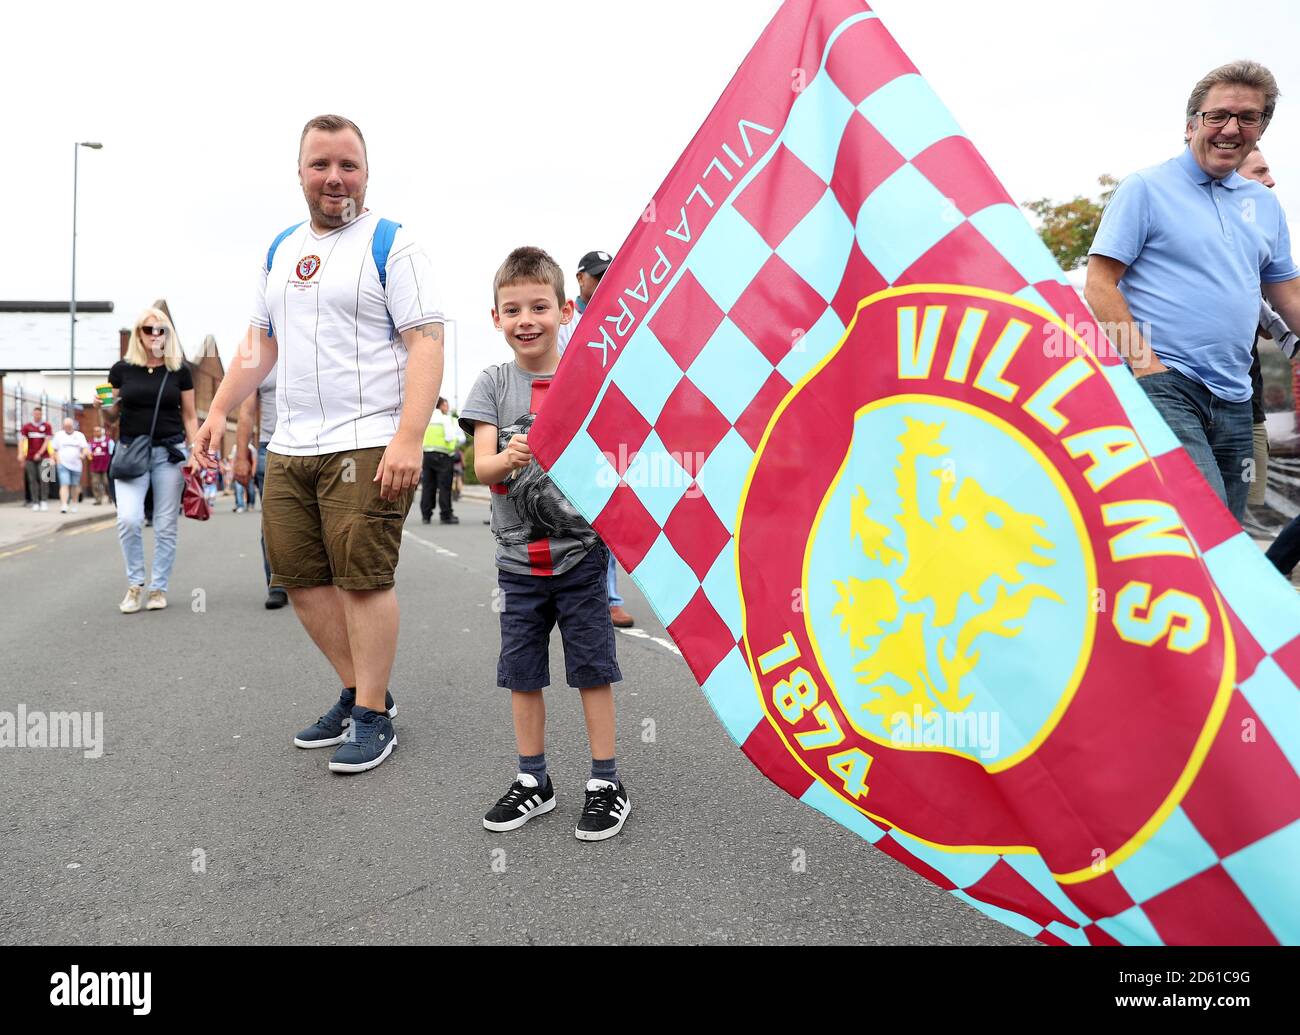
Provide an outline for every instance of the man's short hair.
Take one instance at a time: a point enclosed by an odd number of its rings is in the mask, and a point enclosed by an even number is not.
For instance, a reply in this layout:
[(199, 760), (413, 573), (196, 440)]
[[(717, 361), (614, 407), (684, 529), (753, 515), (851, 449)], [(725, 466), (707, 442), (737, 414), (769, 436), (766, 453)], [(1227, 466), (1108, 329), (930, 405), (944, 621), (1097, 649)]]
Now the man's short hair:
[(329, 132), (337, 132), (348, 129), (354, 132), (361, 143), (368, 166), (368, 153), (363, 134), (357, 125), (351, 120), (339, 115), (326, 114), (314, 117), (305, 124), (300, 139), (299, 159), (301, 162), (302, 150), (308, 132), (314, 129)]
[(549, 284), (554, 290), (560, 307), (565, 304), (564, 274), (562, 269), (548, 253), (538, 247), (524, 246), (512, 251), (495, 274), (493, 283), (494, 309), (499, 303), (499, 290), (503, 287), (523, 283)]
[(1195, 118), (1212, 88), (1219, 85), (1241, 86), (1261, 90), (1265, 97), (1265, 118), (1271, 117), (1280, 94), (1277, 82), (1272, 73), (1260, 63), (1249, 60), (1239, 60), (1222, 65), (1211, 71), (1196, 84), (1189, 98), (1186, 114), (1189, 123)]

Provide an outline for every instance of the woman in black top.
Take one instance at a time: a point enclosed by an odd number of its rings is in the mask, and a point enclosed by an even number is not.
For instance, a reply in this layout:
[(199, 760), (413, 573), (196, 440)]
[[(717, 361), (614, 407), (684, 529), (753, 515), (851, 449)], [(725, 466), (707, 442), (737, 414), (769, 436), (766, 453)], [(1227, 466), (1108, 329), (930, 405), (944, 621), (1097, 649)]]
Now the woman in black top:
[[(119, 411), (119, 449), (138, 436), (148, 436), (153, 423), (151, 469), (135, 479), (115, 479), (118, 530), (129, 587), (119, 609), (124, 613), (165, 608), (169, 577), (173, 566), (183, 484), (183, 465), (187, 458), (187, 442), (194, 439), (198, 427), (192, 379), (170, 319), (162, 310), (148, 309), (135, 323), (124, 359), (112, 366), (107, 379), (115, 389), (113, 407)], [(147, 604), (143, 602), (145, 575), (143, 537), (145, 495), (153, 487), (154, 559)]]

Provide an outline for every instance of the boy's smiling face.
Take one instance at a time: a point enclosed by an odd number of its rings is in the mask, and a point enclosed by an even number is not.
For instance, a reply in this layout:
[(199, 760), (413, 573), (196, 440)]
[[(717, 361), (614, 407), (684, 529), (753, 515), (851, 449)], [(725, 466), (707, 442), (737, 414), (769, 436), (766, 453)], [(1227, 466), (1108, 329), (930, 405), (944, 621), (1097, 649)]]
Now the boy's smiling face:
[(497, 293), (497, 306), (492, 313), (495, 326), (502, 332), (520, 364), (526, 368), (545, 369), (558, 359), (558, 328), (571, 321), (574, 306), (571, 300), (560, 306), (554, 287), (546, 283), (522, 282), (501, 286)]

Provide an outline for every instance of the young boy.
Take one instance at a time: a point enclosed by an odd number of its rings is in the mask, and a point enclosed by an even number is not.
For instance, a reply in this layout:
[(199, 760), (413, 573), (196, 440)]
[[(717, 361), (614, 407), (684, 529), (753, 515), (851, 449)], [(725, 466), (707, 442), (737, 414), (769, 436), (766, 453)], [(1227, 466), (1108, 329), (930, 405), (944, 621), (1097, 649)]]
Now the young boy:
[(559, 360), (558, 331), (573, 318), (573, 302), (565, 300), (563, 271), (547, 253), (529, 246), (513, 251), (495, 274), (493, 320), (514, 353), (514, 361), (489, 368), (480, 375), (461, 410), (461, 426), (474, 440), (474, 470), (480, 482), (491, 487), (492, 530), (497, 541), (502, 646), (497, 669), (497, 685), (510, 689), (519, 760), (517, 779), (483, 819), (487, 830), (507, 832), (555, 808), (555, 794), (546, 766), (544, 689), (549, 683), (548, 649), (551, 630), (558, 621), (564, 648), (567, 683), (580, 690), (592, 756), (585, 806), (574, 833), (581, 840), (603, 840), (619, 833), (630, 810), (630, 800), (616, 770), (613, 682), (621, 681), (605, 583), (608, 551), (599, 538), (532, 459), (526, 433), (541, 406)]

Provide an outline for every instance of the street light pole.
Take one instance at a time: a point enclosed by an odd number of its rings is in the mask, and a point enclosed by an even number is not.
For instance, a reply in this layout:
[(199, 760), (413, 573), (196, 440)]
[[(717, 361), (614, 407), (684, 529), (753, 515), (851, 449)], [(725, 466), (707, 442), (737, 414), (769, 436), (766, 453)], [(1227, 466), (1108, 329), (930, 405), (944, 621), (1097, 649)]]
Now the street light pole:
[(70, 301), (70, 347), (68, 400), (72, 411), (71, 416), (75, 417), (75, 339), (76, 317), (76, 254), (77, 224), (77, 191), (79, 148), (84, 147), (98, 150), (102, 148), (102, 142), (79, 142), (74, 144), (74, 180), (73, 203), (72, 256), (71, 296)]
[[(458, 348), (459, 338), (459, 325), (455, 318), (445, 317), (443, 321), (444, 327), (443, 379), (439, 391), (444, 398), (448, 390), (452, 393), (451, 404), (452, 412), (459, 414)], [(451, 386), (447, 386), (447, 365), (452, 366), (451, 375)]]

